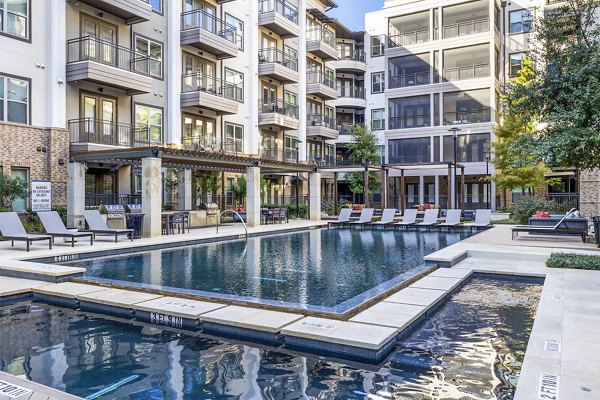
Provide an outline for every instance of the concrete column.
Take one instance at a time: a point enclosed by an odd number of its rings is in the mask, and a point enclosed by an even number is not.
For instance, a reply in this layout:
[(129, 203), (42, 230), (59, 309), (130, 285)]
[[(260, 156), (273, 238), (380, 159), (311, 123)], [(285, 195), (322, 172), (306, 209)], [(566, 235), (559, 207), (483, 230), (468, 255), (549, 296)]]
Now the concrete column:
[(381, 173), (381, 208), (383, 209), (388, 208), (388, 171), (384, 168), (382, 168)]
[(440, 192), (439, 183), (439, 175), (435, 174), (437, 175), (434, 175), (434, 200), (435, 204), (441, 207), (442, 205), (440, 204), (439, 197)]
[(334, 215), (339, 215), (339, 210), (340, 212), (339, 205), (338, 182), (338, 180), (339, 172), (334, 172), (334, 185), (333, 189), (334, 197)]
[(192, 171), (189, 169), (179, 170), (178, 177), (178, 206), (179, 210), (192, 210)]
[(47, 79), (49, 97), (53, 100), (47, 102), (48, 110), (48, 120), (39, 124), (50, 127), (54, 127), (67, 128), (66, 121), (66, 79), (65, 72), (66, 48), (65, 44), (67, 39), (66, 30), (66, 0), (55, 0), (48, 3), (48, 14), (46, 18), (49, 18), (48, 31), (46, 36), (48, 55), (47, 65), (48, 71)]
[(491, 210), (495, 212), (497, 208), (498, 205), (496, 203), (496, 193), (497, 187), (496, 189), (496, 184), (493, 180), (490, 184), (491, 185), (490, 192), (490, 196), (491, 196), (489, 200), (490, 202), (490, 206)]
[(121, 166), (118, 171), (118, 194), (123, 195), (132, 194), (132, 184), (131, 180), (132, 166)]
[(182, 144), (182, 140), (181, 111), (180, 106), (181, 80), (182, 62), (181, 47), (180, 43), (182, 0), (171, 0), (163, 3), (167, 10), (167, 21), (168, 25), (167, 36), (168, 41), (166, 62), (167, 66), (166, 71), (168, 87), (167, 92), (163, 95), (167, 97), (166, 102), (168, 106), (166, 118), (167, 126), (164, 140), (166, 144)]
[(424, 204), (425, 202), (425, 180), (423, 175), (420, 175), (419, 178), (419, 204)]
[(261, 204), (260, 181), (260, 167), (248, 167), (246, 170), (246, 195), (247, 197), (246, 202), (247, 206), (246, 209), (247, 227), (256, 227), (260, 225), (260, 208)]
[(161, 189), (162, 185), (161, 168), (162, 159), (154, 157), (149, 157), (142, 160), (142, 209), (145, 214), (143, 228), (143, 237), (147, 238), (161, 236)]
[(85, 166), (83, 163), (75, 162), (71, 162), (68, 166), (67, 197), (67, 226), (71, 227), (84, 228), (84, 220), (82, 212), (85, 208)]
[(309, 175), (309, 190), (310, 212), (310, 221), (320, 221), (321, 219), (321, 172), (311, 172)]

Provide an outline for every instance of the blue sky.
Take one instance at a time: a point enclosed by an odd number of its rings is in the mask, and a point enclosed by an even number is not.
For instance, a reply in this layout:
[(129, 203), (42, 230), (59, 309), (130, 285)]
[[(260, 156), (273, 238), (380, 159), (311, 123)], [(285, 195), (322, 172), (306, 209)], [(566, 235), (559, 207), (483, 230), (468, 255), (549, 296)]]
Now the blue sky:
[(364, 14), (367, 12), (377, 10), (382, 8), (385, 0), (335, 0), (339, 7), (328, 12), (328, 15), (336, 18), (349, 28), (355, 31), (364, 30)]

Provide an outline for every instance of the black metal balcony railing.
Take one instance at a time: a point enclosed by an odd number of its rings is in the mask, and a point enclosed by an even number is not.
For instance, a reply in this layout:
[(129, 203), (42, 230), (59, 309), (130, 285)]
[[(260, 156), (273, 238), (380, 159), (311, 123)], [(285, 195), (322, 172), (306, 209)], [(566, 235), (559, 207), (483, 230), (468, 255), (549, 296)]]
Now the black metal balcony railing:
[(336, 122), (334, 117), (317, 114), (307, 114), (307, 122), (309, 126), (321, 126), (333, 129), (336, 129)]
[(389, 89), (408, 87), (430, 84), (430, 75), (429, 71), (425, 72), (420, 72), (389, 77)]
[(235, 84), (229, 83), (223, 80), (200, 73), (192, 73), (188, 74), (182, 75), (182, 93), (195, 92), (199, 91), (208, 93), (217, 96), (233, 100), (242, 102), (244, 95), (243, 87)]
[(275, 12), (283, 16), (294, 23), (298, 25), (298, 10), (294, 5), (287, 2), (283, 0), (259, 0), (259, 13), (262, 14), (264, 13)]
[(237, 43), (238, 39), (237, 30), (235, 26), (228, 23), (212, 14), (200, 9), (188, 11), (181, 14), (181, 30), (183, 31), (195, 29), (201, 29), (223, 38), (233, 43)]
[(427, 127), (431, 126), (431, 117), (428, 113), (423, 115), (392, 117), (389, 118), (389, 130), (398, 129), (403, 129), (416, 128)]
[(298, 105), (291, 104), (278, 99), (270, 100), (259, 100), (259, 113), (274, 113), (296, 119), (299, 119), (299, 109)]
[(298, 72), (298, 62), (297, 58), (292, 56), (288, 54), (283, 51), (276, 48), (267, 48), (259, 50), (259, 64), (270, 63), (277, 63), (282, 65), (294, 71)]
[(307, 41), (320, 41), (335, 49), (336, 47), (336, 38), (335, 33), (328, 29), (322, 28), (312, 28), (307, 30)]
[(350, 86), (352, 87), (344, 86), (338, 86), (338, 96), (341, 98), (350, 98), (365, 99), (365, 89), (364, 87), (356, 86)]
[(350, 61), (354, 61), (365, 62), (365, 56), (364, 52), (360, 51), (361, 52), (355, 51), (350, 54), (347, 54), (341, 51), (338, 51), (338, 58), (341, 60)]
[(453, 24), (444, 25), (443, 30), (443, 38), (449, 38), (473, 34), (485, 32), (488, 32), (490, 28), (489, 18), (479, 18), (481, 19), (476, 19)]
[(326, 74), (321, 71), (307, 71), (307, 84), (322, 84), (335, 90), (335, 77)]
[(454, 125), (461, 124), (480, 123), (491, 122), (491, 112), (490, 108), (483, 108), (481, 109), (471, 110), (467, 111), (447, 112), (443, 114), (444, 125)]
[(117, 194), (95, 193), (85, 193), (85, 207), (97, 207), (101, 205), (112, 204), (119, 204), (124, 206), (128, 204), (142, 204), (142, 195), (136, 194)]
[(427, 42), (430, 40), (430, 34), (429, 29), (423, 29), (425, 30), (420, 30), (402, 33), (400, 34), (390, 35), (388, 39), (388, 47), (392, 48)]
[(490, 76), (490, 64), (478, 64), (474, 65), (463, 66), (454, 68), (447, 68), (443, 70), (443, 75), (444, 81), (453, 81), (470, 79), (486, 77)]
[(198, 135), (186, 132), (182, 140), (183, 149), (196, 151), (219, 152), (224, 152), (234, 154), (243, 153), (243, 145), (242, 141), (231, 138), (222, 139), (212, 136)]
[(88, 143), (129, 147), (146, 147), (153, 143), (150, 139), (150, 133), (149, 128), (137, 128), (133, 125), (89, 118), (83, 118), (79, 119), (73, 119), (68, 122), (71, 143)]
[(150, 75), (150, 62), (152, 58), (147, 55), (135, 52), (130, 49), (99, 39), (89, 36), (68, 40), (67, 43), (67, 63), (71, 63), (83, 61), (92, 61), (100, 63), (124, 70), (137, 73), (143, 75)]
[(259, 157), (263, 159), (276, 161), (297, 162), (298, 160), (298, 150), (293, 148), (285, 148), (283, 149), (275, 147), (276, 148), (261, 148), (259, 151)]

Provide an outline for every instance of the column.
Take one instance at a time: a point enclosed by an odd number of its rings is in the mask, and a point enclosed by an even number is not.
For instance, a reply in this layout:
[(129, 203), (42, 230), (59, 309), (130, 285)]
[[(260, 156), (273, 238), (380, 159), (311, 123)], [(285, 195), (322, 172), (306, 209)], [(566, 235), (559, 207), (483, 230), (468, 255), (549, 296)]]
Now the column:
[(247, 206), (246, 215), (247, 227), (256, 227), (260, 225), (260, 207), (261, 203), (260, 184), (260, 167), (255, 166), (253, 167), (247, 167), (246, 172), (246, 195), (247, 197), (246, 202)]
[(65, 71), (66, 49), (65, 43), (67, 39), (66, 30), (66, 4), (65, 0), (54, 0), (48, 3), (48, 15), (46, 16), (48, 23), (48, 31), (46, 36), (48, 53), (47, 66), (48, 73), (47, 77), (48, 91), (49, 99), (53, 100), (47, 102), (48, 112), (48, 119), (41, 124), (50, 127), (54, 127), (67, 128), (66, 119), (66, 80)]
[(425, 180), (423, 175), (420, 175), (419, 178), (419, 204), (424, 204), (425, 202)]
[(143, 237), (146, 238), (156, 237), (161, 235), (161, 191), (162, 187), (161, 166), (161, 159), (157, 157), (147, 157), (142, 160), (142, 210), (145, 215), (143, 225)]
[(442, 206), (439, 200), (440, 189), (439, 186), (439, 175), (435, 174), (437, 175), (434, 175), (434, 201), (436, 205), (440, 206), (440, 209)]
[(491, 181), (490, 184), (491, 185), (490, 190), (490, 196), (491, 196), (489, 200), (490, 202), (490, 206), (491, 210), (495, 212), (497, 208), (498, 205), (496, 203), (496, 190), (497, 190), (495, 181)]
[(448, 210), (453, 208), (454, 199), (453, 180), (453, 175), (452, 164), (448, 164), (448, 183), (447, 206)]
[(405, 203), (406, 198), (405, 193), (405, 174), (403, 169), (401, 170), (400, 185), (400, 210), (403, 215), (404, 215), (404, 211), (406, 207), (406, 201)]
[(321, 172), (311, 172), (309, 175), (309, 187), (310, 209), (310, 221), (321, 221)]
[(67, 197), (67, 226), (82, 229), (84, 228), (84, 220), (82, 212), (85, 208), (85, 164), (77, 162), (70, 162), (68, 166)]
[(465, 188), (465, 172), (464, 167), (461, 167), (461, 181), (460, 192), (459, 190), (461, 208), (464, 215), (466, 197)]
[(339, 215), (339, 204), (338, 183), (338, 178), (339, 174), (338, 172), (334, 172), (334, 186), (333, 190), (334, 196), (334, 213), (335, 215)]
[(381, 171), (381, 208), (383, 209), (388, 208), (388, 172), (386, 168), (382, 168)]
[(132, 166), (121, 166), (118, 171), (118, 195), (128, 195), (132, 193)]
[(185, 169), (178, 172), (178, 210), (192, 210), (192, 171), (189, 169)]
[(182, 144), (182, 137), (180, 99), (181, 85), (182, 58), (180, 41), (181, 29), (181, 20), (182, 0), (165, 1), (163, 6), (167, 8), (167, 25), (168, 23), (167, 36), (168, 42), (166, 47), (167, 53), (165, 60), (167, 64), (166, 72), (168, 85), (168, 96), (165, 92), (168, 107), (166, 117), (167, 122), (165, 142), (168, 144)]

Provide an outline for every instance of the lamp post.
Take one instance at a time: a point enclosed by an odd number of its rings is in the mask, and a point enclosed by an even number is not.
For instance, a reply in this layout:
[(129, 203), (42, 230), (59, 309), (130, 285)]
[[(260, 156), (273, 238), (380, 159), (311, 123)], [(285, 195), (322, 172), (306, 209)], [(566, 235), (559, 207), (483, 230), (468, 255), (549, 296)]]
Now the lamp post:
[[(299, 202), (299, 171), (297, 171), (295, 184), (296, 204), (296, 219), (300, 219)], [(299, 163), (299, 151), (302, 141), (298, 140), (296, 140), (296, 161), (298, 165)]]
[(453, 160), (454, 168), (454, 175), (453, 180), (454, 180), (453, 184), (454, 190), (454, 208), (457, 208), (458, 204), (458, 189), (456, 184), (457, 178), (457, 136), (459, 131), (462, 129), (457, 127), (453, 127), (448, 131), (452, 133), (453, 137), (453, 142), (454, 156)]
[(486, 165), (486, 193), (487, 201), (486, 203), (487, 209), (490, 209), (491, 186), (489, 170), (489, 164), (491, 160), (491, 152), (488, 145), (486, 149), (485, 151), (484, 149), (484, 154)]
[(368, 160), (364, 158), (362, 160), (362, 164), (364, 167), (363, 183), (364, 201), (365, 207), (369, 207), (368, 202), (369, 176), (368, 178), (369, 168), (369, 160)]

